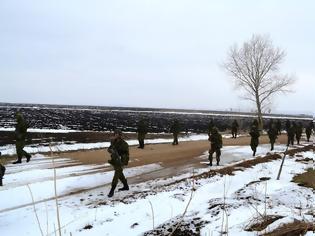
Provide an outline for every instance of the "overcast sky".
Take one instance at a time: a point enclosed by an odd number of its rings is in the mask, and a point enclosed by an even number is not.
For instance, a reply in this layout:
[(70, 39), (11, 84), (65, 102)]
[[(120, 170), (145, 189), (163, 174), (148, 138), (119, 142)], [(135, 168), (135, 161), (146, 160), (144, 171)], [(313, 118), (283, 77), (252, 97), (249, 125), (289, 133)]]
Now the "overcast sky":
[(315, 113), (315, 68), (314, 63), (315, 43), (315, 1), (277, 0), (229, 0), (190, 0), (91, 0), (29, 1), (0, 0), (0, 77), (1, 85), (0, 102), (37, 103), (122, 106), (212, 109), (227, 110), (231, 109), (251, 110), (254, 106), (240, 99), (241, 92), (234, 89), (232, 81), (220, 66), (226, 57), (229, 47), (236, 43), (240, 45), (254, 34), (268, 34), (275, 45), (285, 50), (287, 54), (285, 61), (281, 67), (281, 72), (295, 75), (298, 79), (294, 87), (295, 93), (277, 97), (273, 100), (272, 111), (295, 113)]

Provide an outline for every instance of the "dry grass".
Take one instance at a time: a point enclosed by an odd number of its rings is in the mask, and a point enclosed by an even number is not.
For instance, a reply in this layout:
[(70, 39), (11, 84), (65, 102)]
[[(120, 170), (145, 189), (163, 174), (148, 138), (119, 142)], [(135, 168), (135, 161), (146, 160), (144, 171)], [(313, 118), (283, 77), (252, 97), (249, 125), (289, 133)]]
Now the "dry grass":
[(294, 176), (293, 181), (294, 182), (301, 186), (312, 188), (315, 190), (315, 169), (311, 168), (309, 169), (307, 169), (307, 171), (301, 174)]
[(314, 223), (310, 223), (301, 221), (294, 221), (294, 222), (287, 224), (283, 225), (270, 233), (264, 234), (264, 236), (295, 236), (302, 235), (306, 234), (307, 231), (315, 231), (315, 227)]
[(267, 228), (267, 226), (271, 224), (279, 219), (283, 218), (282, 216), (268, 215), (262, 218), (260, 216), (258, 219), (254, 219), (252, 220), (250, 225), (246, 227), (245, 231), (251, 231), (249, 232), (256, 231), (261, 231)]

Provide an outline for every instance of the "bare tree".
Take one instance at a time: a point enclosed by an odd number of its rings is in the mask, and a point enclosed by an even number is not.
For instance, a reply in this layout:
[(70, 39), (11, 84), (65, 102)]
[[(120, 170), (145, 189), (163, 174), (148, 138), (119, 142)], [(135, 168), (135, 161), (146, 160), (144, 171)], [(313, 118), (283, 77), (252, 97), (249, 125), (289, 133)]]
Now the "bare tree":
[(254, 102), (257, 108), (257, 112), (259, 125), (262, 129), (262, 114), (268, 107), (271, 101), (271, 97), (277, 93), (283, 93), (290, 92), (289, 86), (294, 83), (294, 78), (287, 75), (281, 75), (279, 72), (279, 66), (283, 61), (285, 56), (285, 52), (279, 48), (274, 47), (268, 36), (257, 35), (253, 35), (250, 41), (244, 43), (239, 49), (237, 45), (230, 48), (227, 58), (223, 66), (226, 71), (230, 74), (236, 84), (236, 88), (240, 88), (244, 90), (245, 94), (244, 99)]

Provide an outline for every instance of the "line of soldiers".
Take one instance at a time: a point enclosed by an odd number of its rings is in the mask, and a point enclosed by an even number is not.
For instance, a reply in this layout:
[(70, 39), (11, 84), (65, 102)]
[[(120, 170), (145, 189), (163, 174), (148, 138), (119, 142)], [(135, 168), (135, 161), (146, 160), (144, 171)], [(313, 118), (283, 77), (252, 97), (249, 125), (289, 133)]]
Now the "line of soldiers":
[[(130, 190), (126, 179), (123, 173), (123, 168), (128, 165), (129, 159), (129, 145), (122, 137), (122, 130), (115, 130), (112, 137), (110, 147), (106, 150), (111, 154), (111, 158), (108, 162), (114, 167), (114, 174), (110, 191), (108, 194), (108, 198), (113, 196), (119, 179), (124, 186), (118, 190), (123, 191)], [(22, 158), (24, 155), (29, 163), (31, 155), (24, 150), (26, 133), (27, 133), (27, 124), (19, 111), (16, 115), (17, 122), (15, 131), (16, 143), (17, 161), (13, 162), (15, 164), (22, 162)], [(222, 143), (222, 136), (214, 125), (212, 118), (208, 125), (208, 133), (210, 144), (209, 155), (208, 159), (210, 163), (208, 165), (212, 166), (213, 158), (213, 154), (216, 153), (216, 162), (218, 166), (220, 162)], [(301, 122), (297, 123), (288, 121), (286, 123), (286, 129), (288, 137), (288, 141), (287, 145), (293, 145), (294, 141), (294, 137), (296, 137), (298, 145), (299, 144), (303, 129)], [(251, 126), (249, 133), (251, 137), (250, 145), (253, 152), (253, 156), (255, 156), (259, 142), (260, 132), (258, 126), (258, 121), (254, 120)], [(279, 120), (275, 123), (271, 120), (270, 120), (267, 133), (270, 141), (272, 151), (274, 148), (274, 144), (279, 134), (281, 134), (281, 123)], [(144, 140), (147, 133), (147, 124), (142, 118), (138, 123), (137, 129), (139, 145), (138, 148), (144, 149)], [(174, 120), (170, 128), (170, 131), (173, 135), (173, 140), (172, 145), (178, 145), (178, 136), (180, 132), (180, 125), (178, 120)], [(231, 126), (232, 138), (236, 138), (238, 133), (239, 126), (236, 120), (234, 120)], [(308, 142), (314, 128), (313, 122), (310, 122), (306, 129), (307, 140)], [(2, 186), (2, 180), (5, 170), (4, 166), (0, 165), (0, 183)]]

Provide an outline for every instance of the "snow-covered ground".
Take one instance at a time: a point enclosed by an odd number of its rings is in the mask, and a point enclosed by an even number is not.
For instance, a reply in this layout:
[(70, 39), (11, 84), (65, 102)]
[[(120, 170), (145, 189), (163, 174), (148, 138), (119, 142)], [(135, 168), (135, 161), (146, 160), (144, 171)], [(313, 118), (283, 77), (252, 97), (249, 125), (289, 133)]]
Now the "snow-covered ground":
[[(271, 162), (259, 164), (251, 168), (236, 172), (231, 176), (216, 175), (210, 178), (204, 178), (194, 181), (190, 179), (166, 186), (174, 181), (213, 169), (219, 169), (245, 159), (253, 159), (250, 149), (238, 146), (224, 147), (222, 153), (222, 165), (195, 170), (180, 176), (167, 179), (159, 179), (136, 183), (130, 185), (130, 191), (122, 192), (116, 192), (112, 199), (107, 197), (113, 172), (109, 165), (82, 165), (66, 157), (54, 159), (56, 170), (57, 180), (56, 180), (62, 235), (109, 235), (113, 236), (128, 235), (140, 235), (172, 220), (180, 219), (187, 206), (187, 212), (181, 221), (188, 223), (195, 220), (202, 222), (201, 235), (220, 235), (221, 230), (228, 231), (230, 235), (257, 235), (257, 232), (249, 232), (243, 231), (252, 221), (265, 211), (267, 215), (279, 215), (283, 217), (267, 227), (264, 232), (270, 231), (283, 223), (291, 222), (295, 219), (301, 219), (312, 222), (313, 217), (307, 213), (314, 208), (314, 194), (311, 189), (299, 186), (291, 181), (294, 175), (304, 172), (305, 169), (314, 167), (315, 154), (311, 151), (305, 152), (295, 156), (286, 158), (280, 180), (275, 180), (281, 161), (280, 159)], [(7, 165), (7, 173), (4, 180), (4, 186), (0, 188), (0, 228), (1, 236), (22, 235), (55, 235), (54, 230), (58, 227), (57, 222), (56, 204), (54, 198), (54, 172), (52, 158), (37, 153), (30, 163), (18, 165)], [(126, 168), (124, 172), (129, 180), (162, 168), (162, 166), (158, 163), (138, 167)], [(257, 155), (264, 156), (268, 150), (269, 145), (261, 145)], [(314, 161), (302, 162), (296, 162), (297, 159), (309, 158)], [(201, 163), (206, 161), (206, 155), (199, 157)], [(278, 146), (276, 152), (284, 150), (285, 146)], [(224, 204), (226, 212), (221, 209)], [(37, 224), (36, 213), (39, 220)]]

